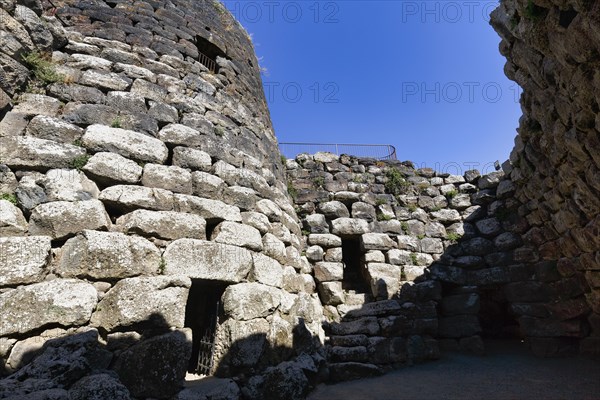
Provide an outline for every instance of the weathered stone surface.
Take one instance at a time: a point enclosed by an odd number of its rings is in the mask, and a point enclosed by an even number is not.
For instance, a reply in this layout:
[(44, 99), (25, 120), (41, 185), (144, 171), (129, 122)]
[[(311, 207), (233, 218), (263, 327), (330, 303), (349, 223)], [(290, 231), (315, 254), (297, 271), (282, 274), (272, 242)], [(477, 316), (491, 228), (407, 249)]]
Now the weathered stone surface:
[(56, 239), (63, 239), (71, 236), (86, 229), (103, 230), (107, 230), (111, 225), (110, 219), (104, 208), (103, 204), (97, 200), (71, 202), (61, 201), (42, 204), (38, 205), (33, 211), (29, 223), (29, 233), (33, 235), (46, 235)]
[(202, 133), (197, 130), (181, 124), (170, 124), (163, 128), (158, 134), (158, 138), (164, 142), (173, 145), (193, 146), (199, 144), (202, 139)]
[(81, 138), (84, 132), (81, 128), (59, 119), (42, 115), (38, 115), (32, 119), (27, 128), (27, 135), (40, 139), (50, 140), (63, 143), (70, 144)]
[(20, 400), (68, 400), (68, 395), (61, 389), (54, 389), (57, 385), (70, 387), (78, 380), (91, 373), (93, 368), (100, 370), (108, 368), (112, 355), (100, 347), (98, 341), (98, 333), (95, 329), (82, 328), (73, 335), (58, 339), (48, 341), (41, 354), (29, 364), (2, 382), (0, 386), (0, 396)]
[(219, 400), (239, 400), (241, 396), (240, 390), (237, 384), (231, 379), (220, 379), (212, 377), (209, 379), (203, 379), (192, 383), (190, 382), (185, 389), (178, 393), (174, 400), (206, 400), (210, 399)]
[(140, 181), (143, 172), (143, 168), (135, 162), (115, 153), (100, 152), (93, 155), (82, 169), (86, 174), (90, 175), (93, 179), (105, 184), (113, 184), (126, 183), (134, 184)]
[(173, 210), (174, 206), (173, 193), (163, 189), (129, 185), (116, 185), (104, 189), (98, 198), (108, 206), (119, 210), (123, 212), (127, 212), (142, 208), (159, 211), (166, 211)]
[(339, 218), (331, 221), (332, 227), (332, 233), (341, 237), (356, 236), (364, 234), (370, 232), (369, 226), (367, 221), (363, 219), (343, 218)]
[(172, 275), (184, 275), (194, 279), (203, 279), (237, 283), (246, 278), (252, 267), (253, 263), (250, 251), (239, 247), (194, 239), (179, 239), (170, 244), (163, 255), (165, 262), (165, 274)]
[(342, 240), (338, 236), (331, 234), (310, 234), (308, 237), (308, 243), (311, 245), (318, 245), (324, 248), (337, 247), (342, 247)]
[(461, 219), (460, 215), (457, 210), (444, 209), (442, 210), (436, 211), (431, 213), (432, 217), (442, 223), (451, 223), (461, 221)]
[(202, 217), (193, 214), (170, 211), (158, 211), (136, 210), (117, 219), (117, 228), (126, 233), (133, 233), (148, 237), (154, 237), (169, 240), (174, 240), (183, 238), (202, 239), (206, 239), (206, 222)]
[(168, 156), (168, 149), (161, 141), (143, 134), (136, 132), (118, 128), (113, 128), (101, 125), (92, 125), (87, 128), (85, 133), (82, 138), (82, 142), (85, 147), (95, 152), (112, 152), (137, 161), (150, 162), (163, 164)]
[(338, 201), (332, 201), (328, 202), (322, 203), (319, 206), (319, 212), (329, 219), (334, 219), (343, 217), (348, 218), (350, 214), (346, 206), (342, 203)]
[(495, 218), (490, 218), (478, 221), (477, 221), (475, 225), (482, 235), (487, 237), (494, 236), (500, 233), (502, 229), (500, 222)]
[(380, 330), (380, 326), (379, 325), (376, 317), (363, 317), (365, 318), (358, 319), (354, 321), (343, 322), (336, 324), (331, 324), (331, 332), (336, 335), (347, 335), (364, 334), (370, 336), (374, 336), (378, 334)]
[(342, 289), (342, 282), (338, 281), (334, 281), (330, 282), (323, 282), (318, 285), (319, 296), (324, 304), (333, 305), (338, 305), (344, 302), (344, 293)]
[(442, 300), (441, 304), (444, 315), (471, 314), (478, 314), (480, 307), (480, 296), (476, 293), (465, 293), (444, 297)]
[(477, 315), (456, 315), (458, 316), (443, 317), (439, 319), (438, 333), (440, 337), (458, 338), (472, 336), (478, 334), (481, 330), (481, 329)]
[(376, 221), (376, 212), (375, 207), (369, 204), (360, 201), (352, 204), (352, 218), (360, 219), (364, 219), (368, 222)]
[(88, 322), (97, 303), (97, 291), (91, 284), (80, 281), (68, 279), (56, 279), (50, 281), (38, 283), (27, 286), (23, 286), (0, 295), (0, 307), (3, 317), (0, 321), (0, 336), (16, 334), (24, 334), (51, 324), (59, 324), (63, 326), (79, 326)]
[(50, 237), (44, 236), (31, 236), (27, 237), (4, 237), (0, 238), (0, 287), (15, 285), (29, 284), (41, 281), (44, 276), (46, 266), (49, 260), (51, 247), (50, 241)]
[(258, 253), (252, 253), (253, 263), (253, 267), (250, 278), (260, 283), (271, 286), (281, 288), (283, 283), (283, 269), (278, 261), (265, 255)]
[(265, 317), (273, 313), (280, 304), (281, 300), (281, 294), (279, 289), (257, 283), (241, 283), (236, 285), (228, 286), (223, 296), (223, 305), (225, 314), (237, 320), (242, 320), (242, 321)]
[(65, 277), (71, 277), (112, 280), (142, 275), (150, 275), (158, 272), (160, 263), (160, 254), (157, 248), (148, 240), (135, 236), (128, 236), (121, 233), (84, 230), (81, 234), (68, 240), (62, 248), (60, 256), (55, 264), (55, 270), (58, 275)]
[(174, 194), (174, 207), (175, 211), (191, 213), (196, 214), (202, 217), (208, 222), (232, 221), (237, 222), (242, 221), (241, 213), (238, 207), (228, 205), (223, 202), (218, 200), (199, 198), (200, 197), (178, 194)]
[(180, 390), (185, 376), (192, 350), (192, 333), (190, 329), (183, 329), (167, 333), (163, 335), (154, 337), (133, 346), (120, 355), (114, 367), (119, 376), (120, 380), (129, 390), (132, 396), (139, 398), (155, 397), (160, 398), (168, 398), (174, 395)]
[(256, 207), (256, 211), (261, 213), (267, 216), (271, 222), (280, 222), (282, 213), (281, 208), (277, 204), (272, 201), (267, 199), (264, 199), (257, 202)]
[(314, 275), (316, 279), (320, 282), (337, 281), (341, 281), (343, 278), (344, 264), (339, 262), (317, 262), (314, 267)]
[(54, 169), (48, 171), (45, 178), (41, 183), (44, 189), (48, 201), (82, 201), (86, 200), (97, 199), (100, 192), (95, 183), (87, 178), (83, 173), (73, 169)]
[(398, 292), (402, 269), (400, 266), (382, 263), (368, 263), (366, 272), (373, 295), (377, 298), (380, 299), (390, 298)]
[(53, 168), (69, 168), (76, 159), (85, 156), (86, 150), (80, 147), (32, 137), (25, 136), (23, 137), (0, 137), (0, 150), (2, 154), (2, 162), (11, 168), (16, 169), (26, 168), (37, 170), (47, 170)]
[(159, 188), (171, 191), (175, 193), (192, 194), (192, 175), (188, 170), (175, 166), (166, 166), (154, 164), (146, 164), (144, 167), (141, 183), (145, 186), (153, 188)]
[(108, 374), (96, 374), (83, 378), (73, 385), (69, 391), (69, 400), (103, 400), (109, 398), (113, 400), (130, 400), (131, 398), (128, 389), (114, 377)]
[(97, 309), (92, 316), (91, 323), (108, 331), (118, 328), (131, 327), (137, 324), (152, 324), (167, 328), (171, 327), (182, 328), (185, 320), (185, 308), (181, 306), (186, 302), (191, 283), (190, 279), (180, 276), (157, 276), (155, 277), (139, 277), (120, 280), (106, 295), (100, 302)]
[(411, 281), (413, 281), (422, 276), (425, 274), (425, 267), (421, 266), (413, 265), (407, 265), (403, 267), (403, 270), (406, 280)]
[(215, 228), (211, 236), (211, 240), (220, 243), (238, 246), (245, 247), (251, 250), (262, 251), (263, 247), (262, 238), (260, 233), (256, 228), (246, 225), (229, 221), (224, 221)]
[(22, 211), (10, 202), (6, 200), (0, 200), (0, 236), (23, 236), (27, 230), (27, 222), (24, 217)]
[(378, 367), (372, 364), (368, 364), (355, 362), (347, 362), (345, 363), (337, 363), (330, 365), (330, 379), (334, 382), (339, 382), (377, 376), (383, 374), (383, 371)]
[(209, 154), (201, 150), (184, 147), (176, 147), (173, 151), (173, 165), (175, 165), (184, 168), (188, 168), (192, 170), (198, 170), (206, 172), (210, 172), (212, 164), (211, 158)]
[[(242, 222), (246, 225), (251, 226), (259, 230), (261, 234), (265, 234), (271, 230), (272, 226), (268, 219), (265, 215), (252, 211), (248, 211), (241, 213), (242, 218)], [(264, 245), (264, 239), (263, 242)]]
[(126, 89), (131, 85), (127, 80), (123, 79), (120, 75), (99, 70), (96, 71), (92, 70), (88, 70), (84, 72), (79, 80), (80, 84), (86, 85), (94, 87), (101, 89), (116, 90), (121, 91)]
[(375, 250), (390, 250), (396, 248), (397, 246), (396, 242), (390, 238), (387, 234), (373, 233), (366, 233), (361, 236), (360, 243), (362, 251)]

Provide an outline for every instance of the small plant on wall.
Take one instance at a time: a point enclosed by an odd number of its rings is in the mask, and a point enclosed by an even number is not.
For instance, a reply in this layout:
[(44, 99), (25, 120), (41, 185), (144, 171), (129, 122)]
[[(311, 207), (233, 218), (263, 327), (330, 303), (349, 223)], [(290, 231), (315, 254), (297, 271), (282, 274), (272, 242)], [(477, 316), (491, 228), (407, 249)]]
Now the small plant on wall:
[(406, 180), (403, 173), (394, 167), (390, 167), (385, 173), (386, 177), (385, 188), (390, 194), (397, 195), (404, 194), (410, 185)]

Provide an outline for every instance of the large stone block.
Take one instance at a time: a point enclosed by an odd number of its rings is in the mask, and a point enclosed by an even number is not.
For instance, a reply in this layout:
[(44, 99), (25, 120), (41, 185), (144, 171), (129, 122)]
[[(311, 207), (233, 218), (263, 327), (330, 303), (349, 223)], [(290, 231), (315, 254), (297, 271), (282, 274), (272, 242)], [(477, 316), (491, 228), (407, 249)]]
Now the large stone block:
[(51, 169), (46, 174), (45, 179), (41, 180), (40, 184), (44, 189), (48, 201), (82, 201), (86, 200), (97, 199), (100, 192), (95, 183), (87, 178), (83, 173), (74, 169)]
[(263, 245), (261, 234), (256, 228), (239, 223), (229, 221), (225, 221), (216, 226), (211, 236), (211, 240), (220, 243), (238, 246), (247, 248), (251, 250), (262, 251)]
[(200, 240), (188, 239), (179, 239), (170, 244), (164, 253), (165, 267), (165, 274), (172, 275), (184, 275), (194, 279), (202, 279), (236, 283), (240, 282), (247, 277), (253, 265), (251, 252), (243, 248), (239, 247)]
[(117, 227), (126, 233), (135, 234), (148, 237), (154, 237), (169, 240), (175, 240), (183, 238), (202, 239), (206, 239), (206, 221), (200, 216), (193, 214), (170, 211), (158, 211), (136, 210), (117, 219)]
[(0, 336), (23, 334), (53, 324), (59, 324), (66, 327), (83, 325), (89, 321), (98, 300), (96, 290), (90, 283), (69, 279), (56, 279), (27, 286), (23, 286), (0, 295), (0, 311), (2, 315), (0, 322)]
[(82, 142), (85, 147), (95, 152), (112, 152), (137, 161), (150, 162), (161, 164), (165, 162), (168, 156), (168, 150), (164, 143), (159, 140), (143, 134), (136, 132), (118, 128), (113, 128), (102, 125), (92, 125), (87, 128), (85, 133), (82, 138)]
[(393, 240), (386, 234), (378, 233), (366, 233), (361, 236), (360, 244), (363, 251), (372, 250), (389, 250), (397, 248), (397, 243)]
[(127, 185), (116, 185), (104, 189), (100, 194), (99, 199), (104, 202), (107, 206), (114, 208), (123, 212), (127, 212), (142, 208), (159, 211), (166, 211), (173, 210), (174, 206), (174, 200), (173, 193), (167, 190), (154, 188), (149, 188), (141, 186)]
[(106, 230), (111, 226), (111, 222), (102, 202), (95, 200), (71, 202), (62, 201), (40, 204), (32, 212), (29, 224), (29, 233), (33, 235), (46, 235), (56, 239), (65, 239), (77, 233), (87, 229), (94, 230)]
[(265, 317), (271, 315), (279, 306), (281, 302), (281, 291), (275, 288), (257, 283), (241, 283), (236, 285), (228, 286), (223, 296), (223, 305), (225, 314), (237, 320), (248, 320)]
[(100, 152), (93, 155), (82, 169), (95, 180), (101, 183), (108, 185), (123, 183), (127, 183), (134, 184), (140, 181), (142, 174), (143, 168), (135, 162), (115, 153)]
[(41, 281), (44, 276), (46, 266), (49, 260), (51, 247), (50, 237), (46, 236), (31, 236), (27, 237), (4, 237), (0, 238), (0, 287), (16, 285), (21, 285), (33, 283)]
[(112, 280), (143, 275), (150, 275), (158, 272), (161, 258), (159, 250), (148, 240), (135, 236), (128, 236), (121, 233), (111, 232), (101, 232), (86, 230), (79, 235), (68, 240), (63, 247), (54, 269), (58, 275), (65, 277), (71, 277)]
[(253, 261), (253, 268), (250, 277), (260, 283), (267, 285), (281, 288), (283, 284), (283, 269), (280, 263), (274, 259), (259, 253), (252, 253)]
[(139, 325), (183, 328), (185, 317), (185, 305), (191, 283), (190, 279), (182, 276), (157, 276), (155, 277), (140, 277), (124, 279), (118, 282), (105, 296), (100, 302), (91, 319), (92, 325), (111, 331), (115, 329)]
[(175, 166), (166, 166), (155, 164), (145, 164), (141, 183), (145, 186), (153, 188), (159, 188), (169, 190), (175, 193), (192, 194), (192, 175), (188, 170)]
[(349, 237), (358, 236), (369, 232), (370, 231), (368, 222), (364, 219), (344, 218), (339, 218), (331, 221), (332, 227), (332, 233), (339, 236), (344, 237)]
[(170, 398), (183, 388), (182, 387), (192, 350), (192, 333), (190, 329), (184, 329), (167, 333), (163, 335), (154, 337), (131, 347), (121, 354), (117, 360), (114, 369), (119, 376), (120, 380), (129, 390), (131, 394), (137, 398)]
[(204, 218), (207, 222), (211, 223), (223, 221), (232, 221), (237, 222), (242, 221), (241, 213), (239, 208), (234, 206), (228, 205), (221, 201), (217, 200), (200, 198), (200, 197), (178, 194), (174, 194), (174, 207), (175, 211), (191, 213), (196, 214)]
[(27, 230), (27, 222), (25, 219), (21, 210), (10, 202), (6, 200), (0, 200), (0, 236), (19, 236), (24, 235)]
[(344, 264), (339, 262), (316, 262), (314, 269), (314, 275), (316, 279), (320, 282), (339, 281), (343, 280), (344, 268)]
[(86, 155), (85, 149), (77, 146), (26, 136), (19, 136), (17, 137), (0, 137), (0, 152), (2, 155), (2, 162), (13, 169), (32, 169), (44, 171), (53, 168), (69, 168), (75, 160)]

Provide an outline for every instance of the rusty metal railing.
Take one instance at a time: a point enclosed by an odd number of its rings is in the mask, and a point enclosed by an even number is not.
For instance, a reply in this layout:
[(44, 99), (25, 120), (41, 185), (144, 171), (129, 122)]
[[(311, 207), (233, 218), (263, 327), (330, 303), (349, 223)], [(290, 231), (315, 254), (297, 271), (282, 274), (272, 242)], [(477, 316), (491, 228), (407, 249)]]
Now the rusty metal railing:
[(363, 157), (374, 158), (380, 160), (397, 160), (396, 150), (393, 145), (383, 144), (337, 144), (315, 143), (305, 143), (279, 142), (280, 152), (287, 158), (294, 158), (299, 154), (304, 153), (313, 154), (319, 152), (329, 152), (337, 155), (346, 154), (358, 157)]

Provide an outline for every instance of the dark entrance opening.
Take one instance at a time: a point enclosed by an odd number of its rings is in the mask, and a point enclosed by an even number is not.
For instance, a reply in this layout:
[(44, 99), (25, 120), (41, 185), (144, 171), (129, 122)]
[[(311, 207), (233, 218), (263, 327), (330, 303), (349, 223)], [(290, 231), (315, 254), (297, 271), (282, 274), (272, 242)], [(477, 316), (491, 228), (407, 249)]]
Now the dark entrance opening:
[(213, 357), (215, 341), (215, 336), (218, 319), (221, 312), (221, 298), (226, 287), (223, 283), (197, 280), (192, 282), (186, 306), (185, 327), (192, 329), (193, 339), (192, 355), (189, 362), (188, 368), (188, 372), (192, 373), (210, 375), (213, 369)]
[(205, 66), (212, 72), (218, 72), (218, 64), (215, 62), (218, 56), (222, 57), (226, 57), (225, 53), (217, 46), (205, 38), (201, 36), (196, 36), (196, 45), (199, 53), (199, 61)]
[(515, 313), (511, 309), (510, 304), (506, 298), (502, 287), (498, 286), (485, 286), (479, 288), (480, 302), (479, 319), (482, 330), (482, 336), (486, 338), (507, 339), (513, 339), (522, 337)]
[(356, 239), (342, 239), (342, 260), (344, 264), (344, 272), (342, 286), (343, 289), (349, 291), (354, 291), (357, 293), (367, 293), (368, 290), (363, 273), (363, 264), (361, 259), (362, 255), (360, 248), (360, 242)]

